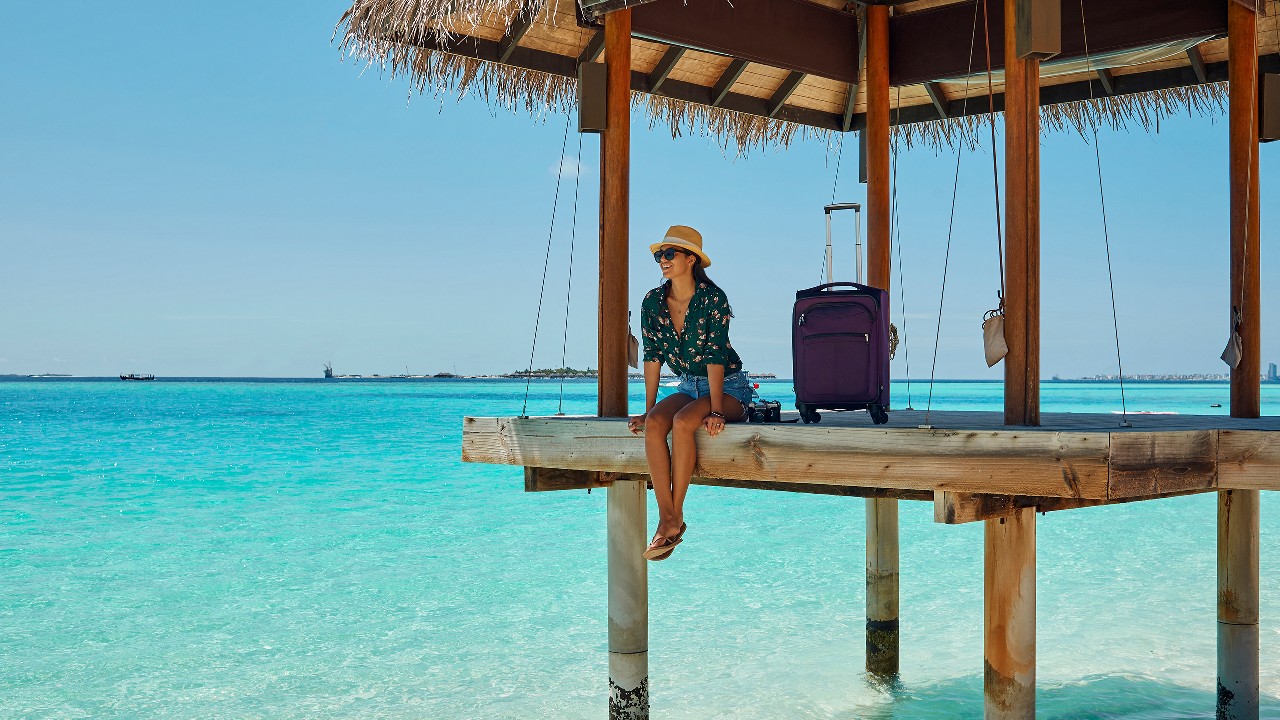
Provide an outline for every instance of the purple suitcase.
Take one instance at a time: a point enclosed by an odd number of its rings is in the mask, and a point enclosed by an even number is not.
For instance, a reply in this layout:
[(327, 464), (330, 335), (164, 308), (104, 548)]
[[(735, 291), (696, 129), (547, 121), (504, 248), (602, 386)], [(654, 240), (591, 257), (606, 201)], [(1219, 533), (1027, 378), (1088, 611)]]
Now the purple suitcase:
[(888, 295), (885, 290), (848, 282), (838, 282), (821, 285), (797, 292), (793, 315), (793, 369), (797, 408), (804, 423), (820, 422), (819, 409), (840, 410), (867, 410), (876, 425), (886, 423), (888, 419), (890, 372), (887, 317)]

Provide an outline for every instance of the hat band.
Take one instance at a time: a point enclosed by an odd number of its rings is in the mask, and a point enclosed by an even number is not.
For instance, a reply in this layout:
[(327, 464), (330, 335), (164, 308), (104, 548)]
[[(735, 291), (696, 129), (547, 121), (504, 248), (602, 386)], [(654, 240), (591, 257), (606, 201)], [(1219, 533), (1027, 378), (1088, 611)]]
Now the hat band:
[(671, 236), (666, 236), (662, 244), (672, 244), (687, 247), (694, 248), (701, 251), (701, 248), (684, 239)]

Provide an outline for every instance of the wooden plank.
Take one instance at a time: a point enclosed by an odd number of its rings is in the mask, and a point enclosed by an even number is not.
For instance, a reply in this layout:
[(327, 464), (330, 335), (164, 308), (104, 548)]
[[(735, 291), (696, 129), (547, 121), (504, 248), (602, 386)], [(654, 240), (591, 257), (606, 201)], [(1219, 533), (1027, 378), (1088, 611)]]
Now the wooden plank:
[(949, 117), (945, 96), (940, 84), (935, 82), (928, 82), (924, 84), (930, 99), (937, 111), (940, 118), (945, 119)]
[(662, 85), (685, 52), (684, 48), (673, 46), (668, 48), (649, 76), (649, 92), (657, 94)]
[(793, 93), (805, 76), (803, 72), (793, 71), (785, 78), (770, 98), (768, 102), (768, 112), (767, 117), (774, 118), (782, 108), (784, 104)]
[[(864, 498), (879, 498), (921, 501), (933, 501), (932, 491), (829, 485), (801, 482), (787, 483), (721, 478), (707, 478), (694, 476), (691, 484), (712, 487), (717, 487)], [(651, 481), (647, 474), (601, 472), (599, 471), (525, 467), (525, 492), (535, 492), (591, 489), (610, 486), (616, 481), (642, 481), (651, 487)]]
[[(946, 490), (1054, 497), (1107, 498), (1108, 434), (1025, 430), (977, 431), (826, 427), (816, 426), (733, 424), (714, 440), (699, 432), (699, 460), (695, 476), (771, 482), (928, 491)], [(588, 418), (467, 418), (464, 422), (463, 461), (643, 474), (647, 469), (643, 438), (627, 432), (625, 420)]]
[(710, 106), (718, 107), (728, 94), (729, 90), (741, 75), (748, 65), (747, 61), (739, 59), (734, 59), (725, 71), (720, 75), (712, 89)]
[(1113, 433), (1110, 439), (1110, 459), (1108, 491), (1108, 498), (1151, 496), (1172, 492), (1217, 488), (1218, 444), (1218, 430), (1201, 431)]
[(1198, 83), (1203, 84), (1208, 82), (1208, 78), (1204, 59), (1198, 46), (1193, 46), (1187, 49), (1186, 53)]
[(1280, 490), (1280, 435), (1274, 432), (1242, 430), (1219, 430), (1218, 435), (1218, 488), (1223, 489)]

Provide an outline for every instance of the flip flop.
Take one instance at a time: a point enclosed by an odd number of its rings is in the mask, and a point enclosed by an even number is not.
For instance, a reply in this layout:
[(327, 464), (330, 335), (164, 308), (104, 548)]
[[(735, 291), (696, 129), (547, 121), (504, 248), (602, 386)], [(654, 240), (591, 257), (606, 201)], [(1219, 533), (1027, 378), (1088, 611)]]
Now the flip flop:
[[(682, 537), (687, 528), (687, 524), (682, 524), (682, 528), (676, 536), (663, 538), (666, 542), (655, 547), (651, 541), (650, 548), (643, 553), (643, 557), (648, 560), (655, 561), (665, 560), (672, 552), (676, 546), (682, 542)], [(659, 538), (655, 533), (655, 541)]]

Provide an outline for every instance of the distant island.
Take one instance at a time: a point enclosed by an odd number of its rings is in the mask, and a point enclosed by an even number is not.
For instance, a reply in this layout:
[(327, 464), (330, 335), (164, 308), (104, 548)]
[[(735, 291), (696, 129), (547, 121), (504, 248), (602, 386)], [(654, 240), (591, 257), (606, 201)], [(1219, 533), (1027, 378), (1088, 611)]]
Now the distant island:
[[(594, 369), (579, 369), (568, 367), (520, 370), (498, 375), (462, 375), (449, 372), (442, 372), (431, 375), (406, 373), (393, 375), (373, 374), (341, 374), (335, 373), (330, 363), (325, 363), (323, 378), (328, 379), (596, 379), (599, 373)], [(778, 375), (771, 373), (751, 373), (751, 378), (766, 379), (776, 379)], [(627, 375), (632, 379), (643, 379), (643, 374), (632, 372)], [(661, 377), (667, 380), (673, 380), (677, 377), (664, 372)]]

